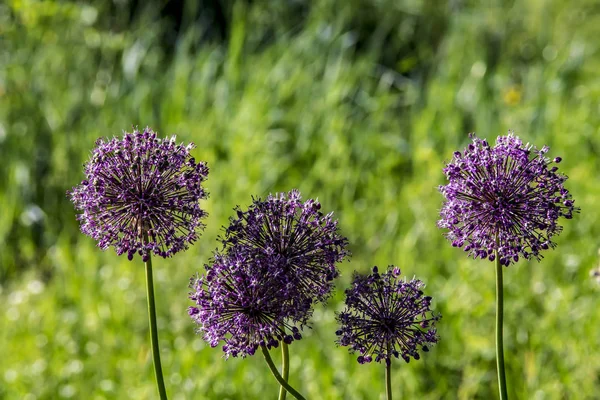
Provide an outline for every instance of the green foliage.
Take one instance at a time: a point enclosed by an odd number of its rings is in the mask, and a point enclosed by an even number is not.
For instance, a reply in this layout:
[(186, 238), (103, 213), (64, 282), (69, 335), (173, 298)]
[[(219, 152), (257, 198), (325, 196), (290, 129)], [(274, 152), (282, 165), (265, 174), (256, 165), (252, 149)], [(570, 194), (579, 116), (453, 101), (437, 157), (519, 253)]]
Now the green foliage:
[(492, 263), (469, 259), (448, 244), (435, 225), (442, 199), (436, 188), (445, 181), (441, 169), (454, 150), (466, 145), (469, 130), (491, 140), (511, 127), (523, 140), (551, 147), (550, 155), (564, 157), (560, 168), (569, 175), (568, 186), (583, 212), (565, 225), (556, 250), (547, 252), (543, 262), (521, 262), (505, 271), (505, 343), (509, 396), (526, 399), (593, 399), (600, 390), (600, 315), (595, 312), (599, 288), (587, 273), (597, 262), (599, 214), (597, 210), (600, 131), (599, 35), (598, 6), (594, 0), (567, 2), (549, 0), (472, 2), (365, 0), (303, 2), (227, 3), (228, 30), (227, 41), (204, 41), (205, 27), (188, 23), (171, 48), (163, 44), (170, 22), (156, 18), (156, 9), (143, 8), (130, 20), (123, 2), (70, 2), (13, 0), (0, 4), (0, 202), (0, 302), (4, 305), (0, 317), (0, 399), (106, 398), (154, 398), (155, 392), (147, 325), (143, 265), (95, 248), (92, 240), (79, 234), (74, 211), (64, 193), (83, 179), (82, 167), (97, 137), (118, 135), (133, 125), (150, 126), (163, 135), (177, 133), (180, 141), (197, 143), (194, 155), (210, 164), (207, 231), (195, 247), (171, 260), (155, 260), (159, 331), (167, 389), (173, 399), (258, 399), (279, 390), (261, 357), (225, 360), (195, 335), (187, 314), (187, 279), (209, 261), (217, 237), (235, 205), (248, 205), (252, 196), (299, 188), (305, 197), (319, 197), (325, 210), (334, 210), (354, 252), (352, 261), (341, 266), (343, 277), (329, 307), (316, 310), (312, 329), (291, 346), (291, 383), (309, 399), (380, 399), (384, 391), (384, 365), (359, 365), (345, 349), (334, 346), (335, 316), (354, 268), (364, 272), (374, 265), (396, 264), (425, 281), (443, 318), (439, 325), (441, 343), (417, 363), (393, 363), (393, 385), (397, 398), (493, 398), (497, 395), (494, 353), (494, 273)]

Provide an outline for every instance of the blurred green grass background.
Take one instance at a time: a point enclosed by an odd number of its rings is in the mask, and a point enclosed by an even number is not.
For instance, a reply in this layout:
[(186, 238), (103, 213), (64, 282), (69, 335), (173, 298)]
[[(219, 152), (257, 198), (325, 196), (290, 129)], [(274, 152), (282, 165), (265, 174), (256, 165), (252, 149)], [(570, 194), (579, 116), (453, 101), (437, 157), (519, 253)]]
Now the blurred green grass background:
[(384, 366), (358, 364), (345, 348), (335, 347), (334, 311), (342, 309), (343, 291), (355, 269), (364, 272), (374, 265), (399, 264), (404, 274), (422, 279), (443, 317), (438, 327), (442, 342), (416, 363), (394, 362), (393, 385), (397, 399), (488, 399), (497, 397), (494, 348), (494, 275), (492, 263), (469, 259), (448, 244), (435, 225), (442, 200), (436, 188), (445, 181), (441, 169), (454, 150), (466, 146), (471, 130), (491, 141), (511, 128), (526, 142), (551, 146), (550, 157), (562, 155), (561, 169), (570, 176), (567, 184), (582, 212), (569, 222), (541, 263), (523, 261), (505, 270), (505, 346), (510, 396), (521, 399), (597, 399), (600, 387), (599, 287), (588, 274), (597, 263), (600, 130), (600, 5), (594, 0), (467, 1), (405, 0), (170, 1), (94, 0), (89, 2), (8, 0), (0, 4), (0, 350), (0, 399), (156, 399), (148, 336), (143, 264), (96, 249), (94, 242), (81, 234), (65, 192), (83, 179), (81, 164), (87, 160), (96, 138), (117, 135), (134, 125), (150, 126), (164, 136), (177, 132), (179, 140), (198, 144), (193, 155), (210, 165), (207, 229), (196, 246), (172, 259), (155, 261), (160, 340), (167, 388), (172, 399), (274, 399), (278, 388), (261, 357), (224, 360), (220, 349), (211, 349), (197, 335), (186, 313), (188, 280), (211, 256), (217, 237), (235, 205), (249, 205), (252, 196), (299, 188), (305, 197), (318, 197), (326, 210), (333, 210), (351, 244), (353, 259), (341, 265), (342, 275), (335, 298), (315, 312), (312, 329), (291, 346), (291, 383), (310, 399), (384, 399)]

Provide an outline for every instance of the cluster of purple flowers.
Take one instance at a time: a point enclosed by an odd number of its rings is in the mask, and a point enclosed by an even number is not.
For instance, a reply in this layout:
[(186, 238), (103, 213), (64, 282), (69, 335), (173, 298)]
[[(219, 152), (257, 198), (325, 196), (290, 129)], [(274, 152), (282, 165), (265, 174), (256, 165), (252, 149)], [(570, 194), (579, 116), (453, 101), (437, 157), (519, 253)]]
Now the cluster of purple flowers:
[[(187, 311), (200, 332), (213, 348), (222, 342), (226, 357), (253, 355), (260, 346), (271, 348), (300, 339), (316, 304), (325, 302), (332, 294), (334, 278), (339, 276), (338, 264), (349, 256), (347, 239), (341, 235), (332, 213), (324, 214), (318, 201), (311, 199), (303, 201), (298, 190), (256, 199), (245, 211), (238, 207), (221, 239), (222, 249), (216, 252), (205, 273), (191, 278), (189, 298), (195, 303)], [(81, 231), (96, 240), (103, 250), (113, 245), (118, 255), (126, 253), (130, 261), (137, 252), (146, 262), (152, 254), (168, 257), (186, 248), (198, 238), (206, 212), (200, 208), (199, 201), (208, 197), (202, 185), (208, 175), (208, 166), (189, 155), (193, 145), (183, 146), (172, 139), (160, 139), (148, 128), (125, 134), (122, 139), (98, 140), (90, 160), (85, 166), (86, 179), (68, 193), (80, 213)], [(486, 258), (507, 266), (521, 257), (541, 259), (540, 251), (556, 246), (552, 239), (563, 229), (557, 222), (560, 217), (570, 219), (579, 210), (564, 186), (567, 177), (557, 171), (562, 158), (546, 159), (547, 145), (541, 149), (525, 144), (511, 133), (499, 136), (494, 147), (471, 134), (472, 143), (461, 152), (457, 151), (443, 170), (449, 182), (439, 188), (445, 199), (437, 226), (447, 229), (448, 240), (475, 258)], [(431, 311), (431, 297), (424, 295), (422, 281), (400, 279), (400, 269), (391, 265), (383, 274), (375, 266), (370, 275), (354, 275), (352, 287), (346, 290), (346, 308), (337, 315), (339, 344), (359, 353), (358, 363), (386, 361), (388, 371), (392, 358), (419, 359), (419, 350), (425, 351), (439, 340), (435, 326), (440, 317)]]
[(320, 210), (320, 202), (310, 199), (302, 203), (300, 194), (296, 189), (286, 194), (271, 195), (265, 200), (255, 199), (246, 211), (236, 208), (237, 218), (232, 218), (222, 238), (223, 250), (216, 253), (213, 264), (206, 267), (207, 274), (192, 281), (190, 297), (197, 304), (188, 311), (208, 342), (215, 346), (220, 340), (225, 342), (224, 351), (227, 356), (248, 355), (253, 354), (259, 345), (276, 346), (281, 339), (288, 343), (301, 337), (300, 332), (312, 313), (314, 304), (325, 301), (330, 295), (333, 288), (333, 279), (339, 275), (336, 265), (348, 256), (347, 239), (340, 235), (337, 224), (330, 213), (325, 215)]
[(151, 253), (164, 257), (168, 257), (186, 248), (198, 238), (199, 232), (204, 226), (201, 221), (208, 214), (199, 206), (199, 200), (206, 199), (208, 195), (202, 186), (208, 175), (208, 168), (204, 162), (197, 163), (190, 154), (193, 144), (186, 146), (176, 143), (175, 135), (169, 139), (159, 139), (151, 129), (147, 128), (143, 131), (125, 132), (123, 139), (98, 140), (89, 162), (85, 164), (86, 179), (69, 193), (76, 209), (83, 211), (77, 217), (81, 224), (82, 232), (98, 241), (98, 246), (104, 250), (113, 245), (118, 255), (126, 253), (131, 261), (136, 251), (146, 260)]
[(440, 319), (440, 315), (434, 315), (430, 309), (432, 297), (424, 295), (422, 289), (424, 285), (422, 281), (415, 279), (408, 281), (399, 278), (400, 269), (391, 265), (386, 272), (380, 274), (377, 267), (373, 268), (372, 273), (368, 275), (355, 275), (350, 289), (346, 290), (346, 309), (336, 316), (341, 328), (335, 333), (339, 336), (338, 343), (343, 346), (349, 346), (351, 352), (359, 352), (358, 362), (362, 364), (371, 362), (374, 358), (377, 363), (385, 360), (388, 364), (393, 357), (397, 358), (401, 357), (408, 363), (411, 357), (417, 360), (420, 358), (418, 350), (429, 351), (428, 346), (437, 343), (439, 339), (434, 323)]
[(196, 305), (188, 308), (188, 314), (200, 326), (206, 340), (213, 348), (221, 341), (225, 342), (223, 349), (226, 355), (237, 356), (253, 355), (259, 346), (277, 347), (280, 341), (284, 341), (288, 344), (301, 338), (300, 331), (311, 315), (311, 303), (296, 297), (297, 288), (289, 284), (283, 271), (275, 264), (270, 264), (268, 259), (232, 251), (224, 255), (216, 254), (213, 263), (205, 266), (207, 271), (205, 275), (193, 277), (190, 283), (190, 298)]
[(556, 246), (552, 238), (563, 230), (557, 222), (560, 216), (570, 220), (578, 209), (564, 185), (567, 177), (557, 172), (561, 157), (551, 160), (545, 156), (549, 149), (546, 145), (540, 150), (529, 144), (525, 145), (510, 131), (507, 136), (500, 136), (493, 147), (485, 140), (471, 134), (472, 142), (462, 153), (457, 151), (444, 169), (449, 184), (439, 187), (445, 199), (437, 226), (448, 229), (447, 237), (455, 247), (461, 247), (474, 258), (487, 258), (492, 262), (498, 253), (501, 265), (507, 265), (518, 260), (520, 255), (526, 259), (541, 258), (540, 251)]

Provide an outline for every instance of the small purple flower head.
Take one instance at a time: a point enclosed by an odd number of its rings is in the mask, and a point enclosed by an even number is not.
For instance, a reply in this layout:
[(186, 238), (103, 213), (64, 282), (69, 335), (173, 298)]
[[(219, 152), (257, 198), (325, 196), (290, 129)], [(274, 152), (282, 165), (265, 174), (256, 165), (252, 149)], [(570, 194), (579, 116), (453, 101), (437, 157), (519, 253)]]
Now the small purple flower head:
[(125, 133), (123, 139), (98, 140), (90, 160), (85, 165), (86, 179), (68, 193), (77, 210), (83, 211), (77, 217), (80, 222), (82, 232), (98, 241), (98, 246), (104, 250), (113, 245), (118, 255), (126, 253), (130, 261), (137, 251), (146, 261), (151, 253), (164, 257), (168, 257), (186, 248), (197, 239), (204, 224), (200, 221), (208, 214), (199, 207), (199, 200), (206, 199), (208, 195), (202, 186), (208, 175), (208, 168), (204, 162), (197, 163), (190, 154), (193, 144), (186, 146), (175, 143), (175, 136), (169, 139), (159, 139), (151, 129), (147, 128), (142, 133), (136, 129), (133, 133)]
[(335, 317), (341, 326), (336, 333), (339, 337), (337, 343), (343, 346), (350, 346), (350, 352), (359, 352), (358, 362), (362, 364), (373, 361), (390, 363), (393, 356), (397, 358), (401, 357), (408, 363), (412, 357), (417, 361), (420, 357), (418, 350), (429, 351), (428, 346), (437, 343), (439, 339), (434, 325), (442, 316), (432, 314), (430, 307), (432, 298), (423, 294), (422, 289), (425, 285), (419, 280), (413, 279), (409, 281), (399, 279), (400, 269), (391, 265), (385, 273), (380, 274), (377, 267), (373, 268), (372, 274), (366, 276), (355, 274), (351, 288), (346, 290), (346, 309)]
[(331, 293), (334, 279), (340, 274), (335, 265), (350, 254), (346, 249), (347, 239), (339, 234), (336, 220), (334, 220), (331, 213), (324, 215), (320, 210), (320, 202), (310, 199), (302, 203), (299, 191), (293, 190), (287, 194), (269, 195), (267, 200), (255, 199), (246, 212), (237, 208), (237, 218), (232, 218), (222, 241), (225, 250), (235, 246), (242, 252), (253, 257), (269, 258), (273, 264), (278, 266), (291, 284), (297, 287), (299, 294), (310, 298), (311, 302), (318, 301), (325, 301)]
[[(598, 284), (600, 284), (600, 263), (597, 267), (593, 268), (590, 272), (590, 276), (595, 279)], [(598, 251), (598, 255), (600, 256), (600, 248)]]
[(598, 266), (590, 271), (590, 276), (595, 279), (598, 284), (600, 284), (600, 266)]
[(293, 286), (288, 285), (278, 268), (271, 265), (262, 258), (252, 258), (233, 249), (226, 255), (215, 255), (213, 265), (206, 266), (207, 272), (204, 276), (192, 278), (190, 284), (191, 289), (190, 298), (196, 305), (188, 308), (188, 313), (198, 326), (198, 333), (202, 333), (206, 341), (214, 348), (220, 341), (224, 341), (223, 351), (226, 357), (253, 355), (261, 344), (271, 347), (278, 347), (280, 340), (289, 344), (293, 341), (301, 339), (301, 331), (311, 314), (311, 303), (305, 299), (299, 299)]
[(556, 223), (560, 216), (570, 220), (575, 212), (579, 212), (579, 208), (575, 207), (568, 190), (563, 186), (568, 177), (557, 172), (561, 158), (557, 157), (552, 160), (544, 156), (550, 149), (546, 146), (538, 150), (535, 146), (526, 145), (510, 131), (507, 136), (498, 136), (495, 146), (490, 146), (487, 141), (471, 134), (472, 143), (462, 152), (455, 152), (453, 158), (443, 170), (449, 183), (439, 188), (445, 199), (437, 226), (450, 230), (446, 235), (454, 247), (462, 247), (470, 256), (494, 260), (497, 252), (501, 264), (506, 266), (518, 260), (520, 255), (527, 259), (541, 259), (540, 251), (556, 245), (551, 239), (562, 231), (562, 227)]

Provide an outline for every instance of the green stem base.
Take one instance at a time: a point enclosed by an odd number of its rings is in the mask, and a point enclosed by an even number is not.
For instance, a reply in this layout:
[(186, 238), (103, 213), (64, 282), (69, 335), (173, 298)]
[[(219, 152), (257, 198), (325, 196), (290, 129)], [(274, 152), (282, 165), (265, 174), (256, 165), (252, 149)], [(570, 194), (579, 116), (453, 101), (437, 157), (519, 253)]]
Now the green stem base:
[[(287, 383), (289, 380), (289, 349), (288, 344), (282, 341), (281, 343), (282, 357), (282, 377)], [(286, 400), (287, 390), (281, 385), (280, 388), (278, 400)]]
[(386, 360), (386, 374), (385, 372), (386, 380), (386, 399), (388, 400), (392, 400), (392, 396), (391, 375), (391, 360)]
[(497, 366), (498, 380), (500, 399), (503, 400), (508, 400), (505, 372), (503, 346), (503, 272), (497, 250), (495, 252), (496, 282), (496, 350)]
[(282, 377), (275, 366), (267, 348), (265, 345), (260, 345), (261, 349), (263, 353), (265, 359), (273, 375), (278, 382), (283, 387), (293, 396), (298, 400), (307, 400), (303, 396), (287, 383)]
[(161, 400), (167, 400), (167, 396), (163, 376), (160, 357), (155, 305), (155, 300), (153, 287), (152, 264), (150, 256), (148, 254), (148, 261), (145, 262), (146, 280), (147, 288), (148, 308), (150, 328), (150, 334), (154, 368), (159, 394)]

